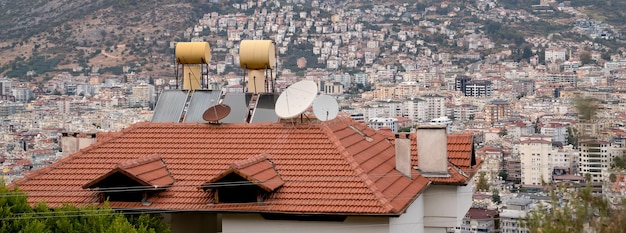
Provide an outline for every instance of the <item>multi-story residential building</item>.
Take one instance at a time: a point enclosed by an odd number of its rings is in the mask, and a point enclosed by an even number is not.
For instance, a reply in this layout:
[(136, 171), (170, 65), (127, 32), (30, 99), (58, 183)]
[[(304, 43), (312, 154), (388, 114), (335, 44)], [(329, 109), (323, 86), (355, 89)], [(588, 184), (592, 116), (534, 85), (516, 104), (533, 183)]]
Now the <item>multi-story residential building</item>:
[(560, 72), (558, 73), (548, 73), (545, 78), (548, 83), (551, 84), (556, 84), (565, 86), (569, 86), (576, 87), (577, 85), (577, 78), (576, 73), (570, 72)]
[(473, 81), (468, 81), (465, 86), (464, 96), (468, 96), (478, 97), (485, 96), (491, 96), (492, 94), (492, 82), (487, 80), (471, 80)]
[(12, 95), (12, 91), (13, 85), (12, 81), (9, 79), (4, 78), (0, 79), (0, 95)]
[(426, 102), (426, 107), (424, 116), (426, 120), (430, 121), (429, 120), (441, 117), (446, 115), (445, 101), (445, 97), (441, 96), (437, 94), (427, 94), (420, 97)]
[(405, 110), (406, 108), (407, 117), (413, 121), (413, 123), (425, 122), (429, 120), (427, 119), (426, 118), (425, 109), (427, 108), (425, 100), (420, 98), (415, 97), (408, 100), (404, 101)]
[(567, 131), (567, 127), (563, 124), (559, 123), (546, 123), (548, 124), (543, 124), (539, 126), (540, 128), (540, 133), (544, 135), (551, 135), (552, 137), (552, 142), (559, 142), (565, 144), (567, 141), (568, 135)]
[(489, 103), (491, 104), (485, 105), (484, 109), (485, 113), (485, 119), (487, 122), (492, 124), (499, 121), (503, 119), (510, 118), (511, 114), (511, 108), (508, 101), (500, 100), (496, 100), (491, 102)]
[(454, 232), (457, 233), (491, 233), (498, 232), (499, 226), (498, 221), (499, 214), (498, 210), (472, 207), (467, 213), (464, 218), (461, 226), (456, 228)]
[(521, 162), (519, 154), (513, 154), (504, 157), (504, 168), (503, 168), (507, 175), (506, 178), (507, 181), (520, 182), (521, 182)]
[(140, 106), (145, 107), (150, 106), (154, 103), (155, 99), (155, 89), (153, 85), (145, 84), (140, 84), (142, 85), (133, 86), (132, 89), (132, 94), (130, 97), (130, 105), (133, 106)]
[(368, 127), (378, 130), (384, 127), (386, 127), (390, 128), (392, 132), (397, 133), (398, 131), (398, 119), (394, 118), (370, 118), (368, 121)]
[(29, 101), (33, 96), (32, 90), (29, 88), (23, 87), (19, 87), (17, 88), (13, 88), (12, 90), (12, 94), (15, 98), (15, 101), (25, 103)]
[(340, 82), (330, 82), (326, 81), (328, 82), (321, 82), (324, 84), (321, 86), (323, 94), (334, 95), (339, 95), (344, 93), (344, 85)]
[(485, 173), (485, 177), (489, 180), (495, 180), (498, 176), (499, 172), (503, 169), (503, 153), (502, 149), (496, 147), (490, 146), (484, 146), (483, 148), (476, 150), (476, 155), (481, 158), (483, 162), (479, 171)]
[(419, 90), (420, 90), (419, 86), (417, 82), (402, 82), (396, 86), (395, 95), (399, 98), (409, 98), (420, 95), (419, 94)]
[(566, 49), (562, 48), (549, 48), (545, 50), (545, 61), (548, 62), (555, 62), (559, 61), (562, 62), (566, 60), (566, 53), (567, 53)]
[(602, 182), (608, 178), (603, 176), (609, 168), (610, 169), (617, 151), (612, 146), (611, 142), (607, 141), (597, 140), (589, 140), (579, 141), (578, 148), (579, 152), (578, 163), (578, 172), (591, 181), (595, 192), (601, 192)]
[(531, 96), (535, 94), (535, 81), (531, 79), (519, 79), (513, 81), (512, 86), (513, 91), (514, 91), (520, 95), (525, 96)]
[(14, 114), (23, 112), (25, 109), (24, 103), (19, 103), (7, 101), (3, 101), (1, 102), (0, 103), (0, 119), (5, 119), (9, 116)]
[(458, 105), (453, 107), (452, 112), (453, 110), (453, 116), (455, 121), (461, 121), (465, 122), (471, 120), (473, 120), (476, 112), (478, 112), (478, 106), (470, 104), (461, 104), (463, 105)]
[(405, 116), (403, 102), (399, 101), (376, 101), (364, 107), (363, 107), (362, 111), (365, 115), (366, 120), (372, 118), (385, 118), (401, 116)]
[(516, 122), (506, 123), (504, 126), (506, 130), (508, 136), (510, 136), (516, 139), (518, 139), (522, 136), (527, 135), (534, 134), (535, 132), (534, 126), (530, 123), (518, 121)]
[(522, 184), (527, 185), (540, 185), (544, 183), (550, 183), (551, 181), (554, 165), (552, 160), (554, 155), (558, 153), (558, 151), (552, 147), (551, 136), (539, 135), (533, 135), (529, 136), (521, 137), (521, 142), (515, 145), (515, 149), (519, 152), (521, 164), (521, 176)]
[(500, 220), (500, 232), (505, 233), (528, 233), (529, 229), (521, 225), (522, 220), (526, 217), (530, 210), (531, 199), (521, 199), (512, 199), (506, 202), (506, 208), (499, 214)]
[(455, 78), (454, 90), (456, 91), (460, 91), (463, 93), (465, 93), (467, 84), (471, 79), (471, 77), (467, 76), (460, 76)]
[(383, 84), (378, 84), (380, 85), (376, 85), (375, 90), (373, 90), (373, 98), (376, 99), (391, 99), (395, 98), (395, 85)]

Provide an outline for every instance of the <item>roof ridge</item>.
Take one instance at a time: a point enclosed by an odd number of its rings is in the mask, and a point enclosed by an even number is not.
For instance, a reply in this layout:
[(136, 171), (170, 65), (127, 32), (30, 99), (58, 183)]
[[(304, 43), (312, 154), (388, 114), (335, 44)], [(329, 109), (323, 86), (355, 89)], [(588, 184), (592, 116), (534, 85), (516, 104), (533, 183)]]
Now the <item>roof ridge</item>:
[(236, 169), (241, 169), (265, 160), (269, 160), (269, 157), (267, 153), (262, 153), (249, 158), (237, 161), (231, 164), (230, 167)]
[(163, 159), (162, 158), (160, 154), (155, 153), (155, 154), (148, 155), (140, 158), (127, 160), (120, 163), (116, 166), (125, 169), (136, 166), (159, 160)]
[[(343, 156), (354, 171), (362, 180), (365, 184), (368, 189), (375, 195), (380, 203), (382, 208), (389, 212), (393, 212), (397, 211), (393, 206), (389, 200), (384, 196), (381, 190), (379, 190), (375, 183), (363, 169), (360, 165), (341, 143), (329, 126), (325, 124), (322, 124), (322, 131), (332, 140), (340, 154)], [(347, 122), (343, 122), (347, 125), (351, 125)]]

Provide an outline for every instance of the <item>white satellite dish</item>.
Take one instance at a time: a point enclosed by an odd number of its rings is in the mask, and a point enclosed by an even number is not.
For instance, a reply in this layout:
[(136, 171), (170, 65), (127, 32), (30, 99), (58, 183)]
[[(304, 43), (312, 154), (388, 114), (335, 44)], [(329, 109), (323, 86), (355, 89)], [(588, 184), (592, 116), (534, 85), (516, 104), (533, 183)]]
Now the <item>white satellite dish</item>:
[(296, 83), (290, 86), (282, 93), (280, 95), (276, 101), (275, 108), (275, 112), (277, 116), (283, 119), (292, 118), (297, 116), (301, 114), (309, 108), (317, 95), (318, 88), (315, 82), (308, 80), (304, 80)]
[(313, 106), (313, 112), (317, 119), (324, 121), (334, 119), (337, 115), (339, 111), (339, 107), (338, 103), (334, 97), (327, 95), (321, 95), (314, 99)]

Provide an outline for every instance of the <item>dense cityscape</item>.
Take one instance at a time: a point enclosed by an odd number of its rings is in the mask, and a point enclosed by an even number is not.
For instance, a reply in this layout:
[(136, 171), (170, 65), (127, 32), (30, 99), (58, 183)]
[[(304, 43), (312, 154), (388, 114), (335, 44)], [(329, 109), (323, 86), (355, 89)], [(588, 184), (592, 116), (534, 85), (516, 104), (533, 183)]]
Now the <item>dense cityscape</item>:
[[(183, 40), (162, 40), (162, 35), (145, 35), (143, 43), (170, 48), (170, 54), (150, 57), (160, 68), (147, 68), (145, 63), (125, 64), (117, 75), (99, 65), (75, 64), (71, 70), (47, 73), (48, 78), (39, 83), (28, 81), (44, 75), (31, 70), (18, 77), (0, 76), (1, 159), (3, 176), (7, 184), (35, 172), (136, 123), (150, 121), (161, 92), (181, 88), (175, 74), (174, 50), (178, 42), (209, 42), (212, 57), (208, 69), (209, 88), (224, 93), (246, 92), (245, 74), (240, 65), (240, 41), (245, 40), (271, 40), (275, 43), (278, 67), (274, 72), (278, 92), (301, 80), (315, 81), (321, 94), (333, 96), (339, 103), (341, 114), (374, 129), (394, 133), (415, 132), (415, 126), (427, 124), (445, 125), (448, 134), (471, 134), (475, 156), (481, 163), (468, 182), (472, 189), (472, 206), (455, 225), (446, 228), (446, 232), (530, 232), (521, 222), (530, 213), (553, 200), (549, 192), (567, 186), (568, 191), (589, 188), (593, 195), (605, 198), (612, 207), (620, 206), (626, 191), (626, 58), (622, 47), (612, 48), (602, 41), (621, 42), (625, 35), (614, 26), (592, 18), (566, 2), (542, 0), (528, 9), (508, 9), (499, 1), (485, 0), (462, 3), (444, 1), (422, 7), (409, 3), (361, 6), (357, 1), (264, 1), (260, 0), (229, 4), (232, 13), (214, 11), (205, 13), (193, 26), (186, 29)], [(495, 38), (494, 33), (505, 34), (505, 22), (527, 22), (541, 24), (547, 15), (563, 15), (570, 33), (584, 39), (566, 39), (561, 32), (529, 37), (512, 32)], [(126, 46), (113, 45), (97, 54), (106, 57), (124, 56)], [(569, 194), (562, 190), (555, 193), (563, 204)]]

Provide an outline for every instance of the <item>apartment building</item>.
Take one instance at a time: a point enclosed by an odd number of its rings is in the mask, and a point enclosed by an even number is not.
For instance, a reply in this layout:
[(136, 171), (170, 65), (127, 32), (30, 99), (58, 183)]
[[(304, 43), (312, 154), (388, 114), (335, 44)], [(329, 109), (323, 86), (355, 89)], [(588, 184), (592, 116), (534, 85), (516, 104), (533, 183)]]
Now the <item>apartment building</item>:
[(464, 96), (468, 96), (478, 97), (485, 96), (491, 96), (492, 94), (492, 82), (487, 80), (477, 80), (473, 81), (468, 81), (465, 86)]
[(595, 192), (601, 192), (602, 182), (609, 178), (602, 175), (609, 173), (603, 172), (611, 168), (614, 159), (618, 151), (617, 148), (613, 148), (611, 142), (607, 141), (591, 139), (591, 140), (580, 141), (578, 145), (579, 154), (578, 161), (578, 172), (584, 176), (582, 177), (588, 177), (592, 183), (592, 186)]
[(493, 101), (489, 104), (484, 106), (485, 115), (485, 119), (488, 123), (492, 124), (499, 121), (503, 119), (510, 118), (511, 114), (511, 106), (510, 106), (508, 101), (500, 100), (497, 100)]
[(515, 149), (519, 152), (521, 164), (521, 180), (523, 185), (541, 185), (544, 183), (551, 183), (553, 172), (555, 167), (562, 168), (571, 168), (573, 160), (573, 150), (561, 149), (552, 146), (552, 137), (549, 135), (530, 135), (522, 137), (520, 142), (515, 145)]

